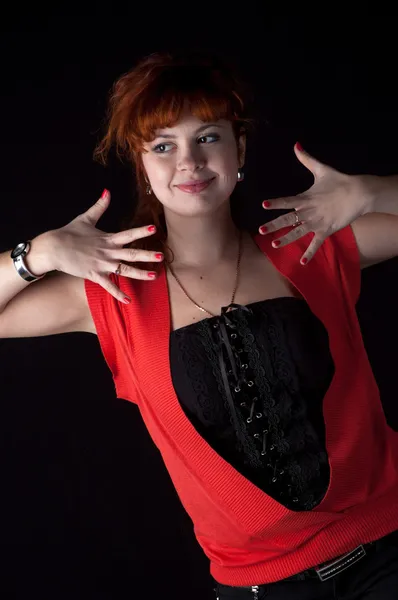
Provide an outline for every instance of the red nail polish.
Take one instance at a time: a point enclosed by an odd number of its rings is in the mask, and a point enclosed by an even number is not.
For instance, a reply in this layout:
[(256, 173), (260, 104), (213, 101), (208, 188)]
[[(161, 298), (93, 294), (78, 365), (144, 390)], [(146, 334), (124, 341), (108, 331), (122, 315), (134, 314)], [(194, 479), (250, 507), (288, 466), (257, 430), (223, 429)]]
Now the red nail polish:
[(154, 232), (156, 231), (156, 227), (153, 225), (151, 226), (149, 226), (148, 229), (149, 232)]
[(163, 258), (163, 254), (161, 253), (156, 253), (155, 256), (156, 260), (162, 260)]
[(101, 198), (103, 198), (109, 194), (109, 191), (105, 188), (102, 193)]
[(131, 299), (127, 297), (125, 297), (122, 301), (123, 303), (128, 304), (131, 302)]
[(308, 261), (308, 260), (307, 258), (303, 258), (301, 261), (301, 264), (306, 265)]
[(154, 277), (155, 279), (157, 275), (156, 272), (150, 272), (149, 271), (148, 276), (153, 279)]
[(266, 208), (270, 207), (271, 205), (272, 204), (268, 201), (264, 201), (262, 204), (263, 207)]
[(300, 142), (297, 142), (296, 144), (296, 148), (300, 151), (304, 151), (304, 150)]
[(259, 229), (262, 234), (266, 233), (268, 230), (266, 226), (261, 226)]
[(281, 243), (280, 240), (276, 240), (272, 242), (272, 244), (274, 247), (278, 247)]

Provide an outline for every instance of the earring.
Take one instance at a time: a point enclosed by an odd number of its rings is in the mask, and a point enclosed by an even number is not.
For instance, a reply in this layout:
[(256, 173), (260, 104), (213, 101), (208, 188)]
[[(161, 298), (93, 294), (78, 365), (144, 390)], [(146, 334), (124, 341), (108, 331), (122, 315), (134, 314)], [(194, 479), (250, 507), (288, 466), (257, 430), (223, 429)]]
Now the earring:
[(244, 174), (241, 168), (238, 169), (238, 174), (237, 178), (238, 182), (242, 182), (244, 179)]
[(150, 185), (148, 184), (146, 188), (146, 194), (149, 195), (152, 193), (152, 190)]

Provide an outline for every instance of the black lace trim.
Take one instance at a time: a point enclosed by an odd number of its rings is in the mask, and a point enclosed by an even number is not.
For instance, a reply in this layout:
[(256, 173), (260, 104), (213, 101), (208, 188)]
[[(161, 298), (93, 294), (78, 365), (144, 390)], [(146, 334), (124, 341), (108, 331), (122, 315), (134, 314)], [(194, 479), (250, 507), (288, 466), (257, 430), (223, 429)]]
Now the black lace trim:
[[(227, 311), (232, 307), (224, 307), (222, 315), (203, 320), (191, 326), (173, 332), (172, 337), (178, 347), (178, 352), (191, 384), (194, 396), (200, 408), (200, 418), (185, 410), (192, 423), (219, 454), (268, 494), (292, 510), (311, 510), (320, 502), (326, 492), (330, 476), (326, 450), (320, 443), (321, 438), (309, 418), (303, 397), (300, 393), (300, 384), (291, 359), (288, 354), (283, 322), (266, 301), (246, 306), (232, 305), (237, 310)], [(222, 404), (215, 399), (209, 377), (209, 364)], [(301, 310), (310, 310), (301, 299), (289, 299), (298, 301)], [(198, 337), (194, 343), (190, 332), (194, 332)], [(317, 399), (320, 411), (323, 396)]]

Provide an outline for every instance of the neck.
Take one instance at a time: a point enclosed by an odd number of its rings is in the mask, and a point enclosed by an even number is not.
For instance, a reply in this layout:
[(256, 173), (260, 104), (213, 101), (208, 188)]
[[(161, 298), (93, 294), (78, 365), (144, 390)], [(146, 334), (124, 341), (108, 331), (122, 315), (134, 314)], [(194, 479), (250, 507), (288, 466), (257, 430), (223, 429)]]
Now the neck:
[[(207, 216), (194, 217), (177, 215), (165, 210), (165, 217), (168, 233), (166, 243), (175, 255), (171, 266), (178, 268), (208, 269), (223, 261), (230, 260), (236, 260), (239, 231), (233, 221), (228, 207), (227, 215), (224, 206), (217, 215), (213, 213)], [(173, 257), (165, 248), (166, 259), (171, 261)]]

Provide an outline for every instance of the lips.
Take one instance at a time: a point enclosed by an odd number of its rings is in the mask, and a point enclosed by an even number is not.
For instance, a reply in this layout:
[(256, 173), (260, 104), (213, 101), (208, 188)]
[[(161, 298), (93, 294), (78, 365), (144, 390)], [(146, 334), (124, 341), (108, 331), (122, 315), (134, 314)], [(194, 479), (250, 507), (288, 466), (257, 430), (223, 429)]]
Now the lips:
[(193, 194), (198, 193), (202, 191), (208, 187), (214, 179), (215, 178), (211, 178), (211, 179), (200, 181), (195, 182), (195, 181), (184, 183), (186, 184), (182, 184), (175, 186), (178, 188), (182, 191), (184, 192)]

